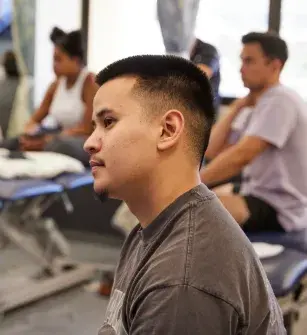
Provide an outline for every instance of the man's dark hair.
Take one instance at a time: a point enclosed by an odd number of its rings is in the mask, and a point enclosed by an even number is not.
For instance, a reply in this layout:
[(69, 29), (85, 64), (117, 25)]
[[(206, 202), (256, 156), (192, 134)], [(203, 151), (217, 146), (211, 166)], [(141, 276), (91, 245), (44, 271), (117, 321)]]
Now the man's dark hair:
[(83, 43), (82, 34), (80, 30), (73, 31), (69, 33), (65, 33), (64, 31), (57, 27), (55, 27), (51, 32), (50, 36), (50, 40), (63, 51), (69, 55), (71, 57), (75, 57), (79, 58), (81, 63), (85, 62), (84, 61), (84, 50)]
[(288, 48), (286, 42), (275, 33), (273, 32), (259, 33), (261, 32), (252, 32), (247, 34), (242, 37), (242, 44), (257, 43), (260, 45), (263, 52), (266, 57), (272, 60), (276, 59), (280, 60), (283, 67), (286, 62), (288, 58)]
[(19, 71), (17, 63), (15, 54), (13, 51), (9, 50), (10, 51), (6, 51), (3, 58), (3, 66), (7, 77), (19, 77)]
[(131, 76), (136, 77), (136, 83), (133, 89), (134, 93), (144, 101), (149, 106), (148, 110), (153, 113), (169, 109), (177, 109), (183, 112), (185, 116), (187, 127), (191, 140), (190, 144), (198, 160), (202, 161), (204, 153), (207, 148), (212, 125), (215, 118), (215, 111), (213, 103), (213, 97), (210, 83), (206, 75), (191, 62), (179, 57), (172, 56), (152, 55), (142, 55), (138, 56), (134, 56), (120, 60), (108, 66), (97, 75), (96, 80), (97, 84), (101, 86), (105, 83), (113, 79), (124, 76)]

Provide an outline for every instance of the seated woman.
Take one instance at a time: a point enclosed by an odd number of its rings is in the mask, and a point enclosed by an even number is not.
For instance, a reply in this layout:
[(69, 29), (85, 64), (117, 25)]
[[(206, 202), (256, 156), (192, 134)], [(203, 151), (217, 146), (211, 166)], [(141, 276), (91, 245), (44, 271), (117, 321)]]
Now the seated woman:
[(68, 155), (81, 161), (84, 165), (88, 165), (88, 157), (83, 148), (83, 144), (91, 129), (92, 105), (93, 99), (98, 87), (95, 82), (94, 75), (88, 72), (84, 65), (84, 51), (82, 45), (82, 37), (80, 31), (74, 31), (67, 34), (58, 28), (54, 28), (50, 36), (54, 46), (53, 66), (57, 78), (49, 87), (39, 108), (32, 116), (25, 128), (24, 133), (18, 138), (5, 140), (0, 146), (11, 150), (34, 151), (38, 151), (42, 150), (56, 152)]

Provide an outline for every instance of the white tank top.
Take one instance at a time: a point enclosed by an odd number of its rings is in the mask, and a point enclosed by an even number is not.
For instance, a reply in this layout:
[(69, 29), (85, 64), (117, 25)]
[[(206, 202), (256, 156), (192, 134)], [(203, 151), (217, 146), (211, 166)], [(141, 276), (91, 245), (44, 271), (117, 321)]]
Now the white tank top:
[(88, 74), (88, 72), (84, 67), (81, 71), (73, 87), (67, 89), (67, 81), (65, 77), (60, 77), (58, 83), (49, 111), (47, 118), (44, 123), (50, 123), (56, 124), (60, 126), (64, 129), (70, 128), (75, 126), (81, 122), (84, 116), (85, 110), (85, 104), (82, 97), (84, 82)]

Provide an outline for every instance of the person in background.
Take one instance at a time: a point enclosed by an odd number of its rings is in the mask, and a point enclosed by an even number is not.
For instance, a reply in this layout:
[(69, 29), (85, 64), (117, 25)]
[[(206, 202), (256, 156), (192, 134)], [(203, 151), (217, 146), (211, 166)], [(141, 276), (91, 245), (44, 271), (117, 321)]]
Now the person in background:
[(307, 158), (304, 143), (307, 143), (307, 107), (305, 102), (296, 92), (280, 83), (280, 76), (288, 57), (288, 50), (285, 41), (273, 33), (261, 33), (253, 32), (242, 37), (243, 49), (241, 55), (242, 62), (241, 74), (244, 85), (251, 91), (247, 96), (234, 102), (227, 113), (215, 124), (205, 156), (211, 159), (210, 163), (201, 170), (201, 180), (208, 186), (216, 184), (237, 175), (242, 172), (242, 182), (238, 195), (233, 192), (232, 186), (215, 191), (226, 208), (246, 232), (277, 231), (282, 232), (302, 229), (307, 227)]
[(202, 71), (206, 73), (210, 81), (214, 97), (214, 104), (217, 114), (220, 106), (219, 88), (221, 79), (220, 76), (220, 58), (217, 49), (212, 45), (204, 42), (197, 38), (195, 38), (194, 42), (191, 49), (190, 56), (190, 60), (199, 67)]
[(25, 128), (24, 132), (19, 138), (9, 139), (3, 142), (1, 146), (11, 150), (34, 151), (45, 150), (65, 154), (75, 158), (88, 165), (88, 157), (83, 150), (83, 144), (86, 138), (91, 133), (91, 119), (93, 98), (97, 90), (97, 86), (94, 79), (94, 75), (88, 71), (84, 65), (84, 50), (82, 44), (82, 36), (80, 31), (75, 31), (67, 33), (56, 27), (51, 32), (50, 39), (54, 45), (53, 66), (56, 79), (49, 87), (40, 106), (31, 117)]
[(2, 64), (4, 71), (4, 78), (0, 80), (0, 127), (2, 135), (5, 139), (10, 121), (15, 96), (19, 82), (19, 71), (17, 65), (15, 54), (12, 50), (9, 50), (4, 53), (3, 57)]

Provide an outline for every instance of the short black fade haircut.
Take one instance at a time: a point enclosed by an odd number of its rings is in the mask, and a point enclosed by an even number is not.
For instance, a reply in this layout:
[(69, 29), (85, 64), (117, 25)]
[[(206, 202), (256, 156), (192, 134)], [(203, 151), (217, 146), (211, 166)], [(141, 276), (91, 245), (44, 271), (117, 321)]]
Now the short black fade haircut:
[(286, 62), (288, 58), (288, 48), (286, 42), (277, 34), (273, 32), (267, 32), (263, 33), (259, 32), (250, 32), (242, 37), (242, 44), (256, 43), (260, 44), (262, 50), (265, 56), (272, 60), (276, 59), (280, 60), (283, 67)]
[(136, 77), (136, 83), (134, 89), (136, 93), (144, 97), (149, 104), (153, 104), (156, 110), (162, 111), (166, 108), (183, 109), (185, 113), (187, 127), (191, 140), (191, 148), (195, 153), (198, 160), (202, 162), (203, 157), (208, 145), (211, 129), (215, 119), (215, 111), (213, 97), (209, 80), (203, 72), (191, 62), (182, 58), (173, 56), (153, 55), (140, 55), (126, 58), (113, 63), (101, 71), (96, 78), (96, 83), (100, 86), (111, 80), (119, 77), (128, 76)]

